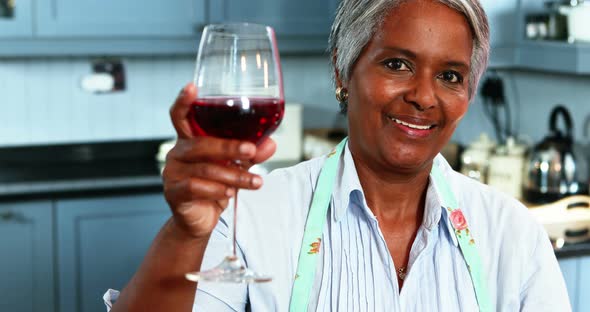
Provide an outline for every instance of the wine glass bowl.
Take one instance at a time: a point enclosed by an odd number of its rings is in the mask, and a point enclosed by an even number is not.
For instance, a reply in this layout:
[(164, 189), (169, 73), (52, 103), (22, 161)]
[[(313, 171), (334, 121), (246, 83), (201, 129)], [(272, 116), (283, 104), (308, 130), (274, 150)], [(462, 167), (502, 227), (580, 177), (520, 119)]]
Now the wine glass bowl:
[[(244, 23), (240, 24), (230, 24), (208, 25), (202, 35), (196, 65), (194, 82), (197, 88), (197, 95), (192, 104), (188, 118), (193, 134), (197, 136), (210, 136), (227, 139), (234, 139), (251, 142), (258, 145), (278, 127), (284, 115), (284, 99), (281, 69), (275, 34), (272, 28), (262, 25)], [(214, 268), (205, 271), (186, 273), (186, 279), (193, 281), (202, 281), (244, 283), (268, 282), (272, 278), (254, 272), (247, 268), (236, 255), (237, 192), (234, 197), (233, 248), (233, 254), (226, 256), (220, 264)], [(234, 161), (235, 165), (240, 167), (240, 162)]]
[(270, 27), (261, 25), (244, 23), (245, 24), (230, 24), (210, 25), (205, 28), (200, 46), (195, 73), (195, 84), (199, 93), (193, 104), (190, 117), (191, 127), (195, 135), (206, 135), (225, 138), (245, 140), (258, 144), (276, 129), (282, 119), (284, 110), (284, 101), (281, 70), (274, 32)]

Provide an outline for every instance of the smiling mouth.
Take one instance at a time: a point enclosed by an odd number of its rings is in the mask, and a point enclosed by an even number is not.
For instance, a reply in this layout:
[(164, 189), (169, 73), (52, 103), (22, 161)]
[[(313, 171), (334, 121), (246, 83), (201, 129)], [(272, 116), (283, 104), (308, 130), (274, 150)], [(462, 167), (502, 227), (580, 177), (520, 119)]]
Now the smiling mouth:
[(418, 125), (409, 123), (392, 117), (388, 117), (391, 118), (389, 119), (397, 123), (410, 128), (418, 130), (428, 130), (434, 128), (435, 125)]

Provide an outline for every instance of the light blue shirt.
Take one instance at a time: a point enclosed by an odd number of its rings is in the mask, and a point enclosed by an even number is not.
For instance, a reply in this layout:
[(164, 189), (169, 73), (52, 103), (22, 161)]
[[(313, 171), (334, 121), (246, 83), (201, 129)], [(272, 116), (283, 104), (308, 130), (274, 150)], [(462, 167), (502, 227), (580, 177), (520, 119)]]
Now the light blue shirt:
[[(348, 146), (340, 162), (339, 177), (335, 184), (332, 200), (324, 230), (316, 276), (308, 311), (477, 311), (478, 307), (470, 276), (456, 239), (433, 183), (428, 187), (423, 221), (411, 249), (407, 275), (400, 293), (393, 262), (377, 220), (367, 205)], [(273, 282), (253, 285), (237, 284), (199, 283), (193, 311), (246, 311), (248, 304), (252, 311), (288, 311), (289, 303), (306, 219), (317, 178), (325, 158), (321, 157), (289, 168), (276, 170), (264, 178), (265, 185), (258, 191), (240, 191), (238, 210), (238, 243), (240, 256), (252, 270), (273, 276)], [(440, 154), (434, 164), (440, 166), (451, 187), (468, 222), (482, 260), (492, 303), (496, 311), (571, 311), (564, 281), (545, 231), (519, 202), (453, 171)], [(210, 240), (202, 267), (206, 269), (215, 266), (230, 250), (231, 207), (224, 213)]]

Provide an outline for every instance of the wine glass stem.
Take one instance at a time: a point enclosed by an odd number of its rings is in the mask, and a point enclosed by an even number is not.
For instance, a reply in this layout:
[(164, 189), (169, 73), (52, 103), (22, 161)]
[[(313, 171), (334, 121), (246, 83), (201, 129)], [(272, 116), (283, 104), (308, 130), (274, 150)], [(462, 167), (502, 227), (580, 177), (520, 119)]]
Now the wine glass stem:
[(237, 226), (237, 211), (238, 193), (238, 189), (236, 189), (235, 198), (234, 196), (234, 201), (233, 230), (233, 256), (236, 260), (237, 258), (237, 230), (236, 232)]

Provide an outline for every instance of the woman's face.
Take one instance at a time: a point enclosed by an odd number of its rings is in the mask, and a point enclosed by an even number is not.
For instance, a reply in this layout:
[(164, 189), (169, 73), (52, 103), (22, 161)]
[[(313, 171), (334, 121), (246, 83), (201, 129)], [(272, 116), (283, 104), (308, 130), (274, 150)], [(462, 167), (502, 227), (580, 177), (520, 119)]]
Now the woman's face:
[(447, 142), (468, 108), (468, 81), (472, 48), (472, 37), (469, 25), (463, 15), (444, 5), (431, 0), (416, 0), (402, 3), (391, 11), (359, 57), (352, 70), (349, 81), (343, 83), (349, 94), (348, 114), (351, 150), (356, 159), (371, 167), (381, 169), (393, 169), (403, 172), (413, 172), (429, 168), (431, 161)]

